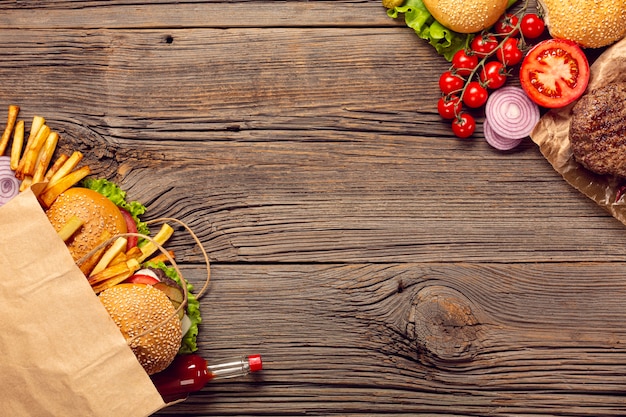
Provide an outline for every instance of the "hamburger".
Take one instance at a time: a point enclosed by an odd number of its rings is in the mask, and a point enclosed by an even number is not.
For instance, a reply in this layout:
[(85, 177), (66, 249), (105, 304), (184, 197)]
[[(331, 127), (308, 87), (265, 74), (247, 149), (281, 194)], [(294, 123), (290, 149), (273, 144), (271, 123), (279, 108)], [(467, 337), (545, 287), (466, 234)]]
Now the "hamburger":
[(609, 45), (623, 38), (626, 34), (626, 2), (610, 0), (538, 0), (539, 7), (542, 12), (546, 25), (552, 37), (571, 40), (586, 48), (597, 48)]
[[(148, 225), (139, 218), (147, 209), (139, 202), (126, 200), (126, 193), (118, 186), (109, 180), (88, 178), (78, 186), (70, 188), (59, 195), (45, 212), (54, 229), (60, 231), (73, 216), (81, 219), (83, 225), (65, 241), (71, 255), (88, 278), (103, 305), (126, 339), (130, 347), (147, 373), (151, 375), (165, 369), (179, 353), (191, 353), (197, 350), (198, 325), (201, 321), (199, 303), (192, 293), (194, 287), (181, 278), (175, 268), (166, 265), (163, 261), (138, 257), (137, 268), (119, 280), (112, 280), (111, 285), (104, 285), (101, 289), (91, 281), (99, 275), (90, 273), (107, 247), (94, 254), (94, 249), (105, 244), (117, 235), (132, 233), (148, 236), (150, 232)], [(130, 253), (132, 249), (141, 254), (151, 243), (147, 240), (129, 236), (125, 252)]]
[(146, 372), (150, 375), (164, 370), (173, 360), (180, 349), (182, 338), (182, 327), (173, 304), (164, 292), (157, 289), (151, 285), (128, 283), (116, 285), (102, 292), (99, 296), (101, 302), (128, 342), (130, 347)]
[(490, 27), (495, 24), (505, 11), (508, 4), (508, 0), (423, 0), (424, 5), (433, 17), (444, 26), (456, 32), (466, 34), (479, 32)]
[(572, 115), (569, 133), (571, 148), (575, 159), (587, 169), (601, 175), (612, 175), (626, 179), (626, 104), (626, 81), (617, 81), (595, 89), (582, 96), (572, 109)]

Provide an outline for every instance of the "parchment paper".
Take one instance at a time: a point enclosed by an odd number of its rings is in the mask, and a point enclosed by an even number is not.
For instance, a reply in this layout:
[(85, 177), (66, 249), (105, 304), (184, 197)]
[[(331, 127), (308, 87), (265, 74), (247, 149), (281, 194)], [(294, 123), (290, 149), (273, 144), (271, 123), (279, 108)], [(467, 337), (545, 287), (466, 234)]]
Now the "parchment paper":
[[(561, 109), (550, 111), (543, 116), (531, 134), (531, 138), (540, 148), (543, 155), (552, 165), (556, 171), (562, 175), (564, 179), (574, 187), (593, 200), (621, 222), (626, 224), (626, 201), (622, 198), (615, 202), (620, 186), (626, 185), (626, 181), (609, 176), (603, 176), (594, 174), (576, 162), (570, 147), (569, 136), (569, 128), (573, 104)], [(607, 49), (592, 65), (590, 79), (587, 91), (591, 91), (612, 82), (626, 80), (626, 37)]]
[(32, 191), (26, 191), (0, 208), (0, 318), (1, 322), (0, 343), (0, 414), (4, 416), (146, 416), (164, 407), (164, 402), (130, 349), (118, 328), (110, 318), (49, 222)]

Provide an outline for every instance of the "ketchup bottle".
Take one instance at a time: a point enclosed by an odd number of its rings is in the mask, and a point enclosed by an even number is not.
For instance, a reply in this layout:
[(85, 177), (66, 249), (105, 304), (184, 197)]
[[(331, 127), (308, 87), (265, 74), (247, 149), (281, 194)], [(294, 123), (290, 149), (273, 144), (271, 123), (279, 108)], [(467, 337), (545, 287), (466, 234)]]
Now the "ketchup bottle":
[(152, 381), (164, 400), (168, 402), (184, 398), (190, 393), (201, 390), (209, 381), (247, 375), (247, 374), (262, 370), (262, 360), (260, 355), (242, 356), (223, 361), (215, 365), (210, 365), (203, 358), (196, 354), (186, 354), (177, 356), (171, 364), (163, 371), (151, 376)]

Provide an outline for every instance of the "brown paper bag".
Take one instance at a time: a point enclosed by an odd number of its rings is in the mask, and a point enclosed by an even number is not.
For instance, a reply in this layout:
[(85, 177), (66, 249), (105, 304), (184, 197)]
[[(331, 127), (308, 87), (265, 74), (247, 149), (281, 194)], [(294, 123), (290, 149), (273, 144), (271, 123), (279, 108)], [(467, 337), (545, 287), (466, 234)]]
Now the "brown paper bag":
[(0, 318), (2, 325), (0, 336), (0, 415), (9, 416), (146, 416), (164, 407), (164, 402), (130, 349), (121, 333), (99, 301), (83, 275), (74, 263), (64, 244), (48, 221), (33, 192), (29, 189), (0, 208)]
[[(569, 129), (573, 104), (561, 109), (551, 111), (544, 115), (531, 134), (532, 140), (539, 146), (542, 153), (555, 169), (570, 184), (606, 210), (622, 223), (626, 224), (626, 202), (623, 198), (617, 198), (621, 188), (626, 182), (620, 179), (610, 176), (603, 176), (592, 173), (576, 161), (571, 150), (569, 138)], [(592, 65), (589, 84), (587, 91), (601, 87), (611, 82), (626, 80), (626, 37), (607, 49)]]

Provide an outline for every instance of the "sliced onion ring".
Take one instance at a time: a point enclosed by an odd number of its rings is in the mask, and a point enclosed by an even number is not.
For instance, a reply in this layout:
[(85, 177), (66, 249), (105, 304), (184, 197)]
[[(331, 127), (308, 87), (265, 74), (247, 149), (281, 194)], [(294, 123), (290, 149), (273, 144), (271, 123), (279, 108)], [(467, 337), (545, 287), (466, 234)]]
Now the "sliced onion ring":
[(523, 140), (523, 138), (514, 139), (509, 137), (500, 135), (494, 132), (490, 124), (486, 118), (483, 123), (483, 130), (486, 141), (493, 147), (499, 150), (504, 151), (510, 150), (514, 148), (520, 144)]
[(16, 178), (14, 173), (10, 167), (10, 156), (0, 156), (0, 207), (13, 198), (19, 193), (20, 181)]
[(540, 116), (539, 107), (531, 100), (521, 88), (512, 86), (507, 86), (493, 92), (487, 101), (485, 111), (485, 117), (489, 120), (489, 124), (494, 133), (504, 137), (508, 137), (512, 139), (519, 139), (529, 136), (535, 126), (539, 122)]

